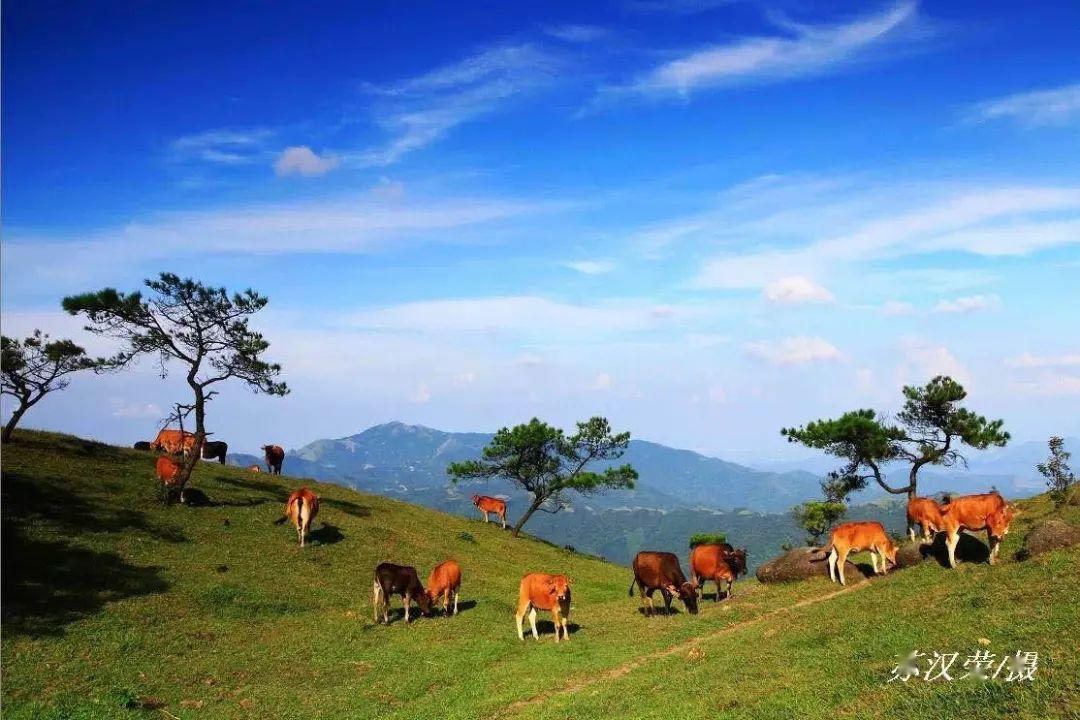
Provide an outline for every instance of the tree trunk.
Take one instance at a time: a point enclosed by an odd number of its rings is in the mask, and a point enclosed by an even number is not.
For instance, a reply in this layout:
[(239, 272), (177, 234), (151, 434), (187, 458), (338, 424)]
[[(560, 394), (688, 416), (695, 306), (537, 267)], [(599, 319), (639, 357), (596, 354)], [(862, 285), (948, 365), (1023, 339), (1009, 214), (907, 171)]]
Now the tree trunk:
[(195, 417), (195, 441), (193, 450), (182, 465), (179, 486), (182, 493), (201, 457), (203, 443), (205, 439), (204, 420), (205, 402), (203, 389), (197, 385), (193, 385), (195, 397), (194, 409)]
[(3, 427), (2, 436), (0, 439), (3, 443), (7, 443), (11, 441), (13, 431), (21, 418), (28, 408), (29, 406), (25, 404), (21, 404), (13, 413), (7, 424)]
[(512, 537), (517, 538), (521, 530), (525, 524), (530, 518), (540, 507), (545, 500), (541, 498), (534, 498), (533, 502), (530, 506), (517, 522), (512, 531)]

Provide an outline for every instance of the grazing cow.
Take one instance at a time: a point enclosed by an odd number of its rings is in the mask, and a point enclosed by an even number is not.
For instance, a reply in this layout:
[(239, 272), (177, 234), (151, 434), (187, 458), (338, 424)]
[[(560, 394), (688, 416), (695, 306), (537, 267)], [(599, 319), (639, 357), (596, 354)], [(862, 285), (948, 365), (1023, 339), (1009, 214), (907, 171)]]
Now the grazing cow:
[(629, 594), (632, 598), (634, 585), (638, 586), (645, 615), (652, 615), (654, 611), (652, 595), (656, 590), (660, 590), (664, 599), (666, 613), (670, 613), (672, 598), (678, 596), (691, 615), (698, 612), (696, 587), (686, 580), (677, 558), (672, 552), (642, 551), (635, 556), (632, 564), (634, 578), (629, 588)]
[(178, 430), (162, 429), (158, 434), (155, 440), (152, 444), (152, 449), (171, 454), (181, 454), (186, 455), (194, 449), (195, 445), (196, 434)]
[(941, 508), (944, 529), (947, 534), (946, 542), (950, 567), (956, 567), (955, 552), (961, 530), (975, 531), (985, 529), (987, 533), (990, 550), (989, 563), (994, 564), (999, 553), (1001, 540), (1008, 534), (1010, 524), (1017, 513), (998, 492), (994, 491), (986, 494), (964, 496), (953, 499)]
[(944, 529), (944, 523), (941, 513), (941, 509), (937, 502), (930, 498), (922, 498), (916, 497), (909, 501), (907, 507), (907, 524), (909, 536), (912, 542), (916, 540), (915, 525), (921, 526), (922, 534), (924, 541), (928, 542), (932, 540), (932, 536)]
[(285, 457), (285, 452), (280, 446), (274, 445), (267, 445), (262, 447), (264, 451), (267, 467), (269, 473), (280, 475), (282, 468), (282, 464)]
[(506, 529), (506, 501), (489, 496), (473, 495), (471, 500), (474, 504), (483, 514), (485, 523), (489, 522), (489, 513), (493, 513), (501, 519), (503, 529)]
[(554, 575), (543, 573), (529, 573), (522, 578), (519, 589), (519, 598), (515, 617), (519, 639), (524, 641), (523, 620), (528, 613), (533, 636), (539, 639), (536, 623), (537, 610), (551, 611), (555, 630), (555, 641), (560, 642), (560, 629), (563, 640), (569, 640), (568, 622), (571, 606), (571, 581), (564, 575)]
[(383, 623), (389, 623), (390, 598), (394, 594), (400, 594), (403, 602), (406, 622), (410, 621), (410, 607), (412, 601), (416, 601), (424, 615), (430, 615), (431, 601), (420, 581), (416, 569), (410, 566), (403, 566), (390, 563), (382, 563), (375, 568), (373, 587), (373, 605), (375, 622), (379, 622), (378, 615), (380, 607), (383, 611)]
[(733, 583), (737, 576), (738, 570), (733, 553), (727, 553), (722, 545), (712, 544), (703, 544), (693, 548), (690, 557), (691, 582), (695, 589), (700, 588), (704, 596), (704, 584), (709, 581), (713, 581), (716, 585), (716, 600), (719, 601), (721, 584), (726, 583), (726, 597), (731, 597)]
[(226, 465), (226, 458), (228, 447), (227, 443), (222, 441), (212, 441), (210, 442), (204, 442), (202, 452), (202, 458), (206, 460), (212, 460), (217, 459), (222, 465)]
[[(878, 522), (864, 521), (843, 523), (834, 528), (830, 537), (830, 543), (821, 549), (828, 552), (830, 579), (835, 582), (838, 576), (840, 584), (846, 585), (844, 570), (848, 555), (853, 551), (867, 550), (871, 552), (871, 561), (875, 574), (885, 574), (890, 563), (896, 565), (897, 548), (886, 533), (882, 524)], [(879, 571), (877, 560), (880, 556), (881, 566)]]
[(133, 448), (137, 450), (144, 451), (151, 451), (153, 448), (153, 443), (148, 441), (139, 441), (134, 443)]
[[(165, 493), (166, 502), (169, 502), (171, 491), (180, 484), (180, 477), (181, 465), (176, 462), (173, 458), (167, 455), (162, 455), (157, 458), (156, 465), (156, 478), (160, 482)], [(184, 488), (180, 487), (180, 501), (184, 502)]]
[(310, 531), (311, 525), (319, 509), (319, 498), (311, 491), (304, 486), (290, 494), (285, 504), (283, 518), (278, 522), (283, 522), (285, 518), (289, 518), (297, 531), (300, 546), (304, 548), (306, 536)]
[(444, 615), (450, 614), (449, 607), (451, 595), (453, 596), (453, 615), (457, 615), (458, 609), (459, 590), (461, 582), (461, 567), (455, 560), (447, 560), (435, 566), (429, 577), (427, 592), (429, 599), (433, 604), (441, 595), (443, 599), (442, 607)]
[(255, 464), (253, 464), (247, 468), (249, 472), (256, 473), (260, 473), (261, 469), (259, 465)]

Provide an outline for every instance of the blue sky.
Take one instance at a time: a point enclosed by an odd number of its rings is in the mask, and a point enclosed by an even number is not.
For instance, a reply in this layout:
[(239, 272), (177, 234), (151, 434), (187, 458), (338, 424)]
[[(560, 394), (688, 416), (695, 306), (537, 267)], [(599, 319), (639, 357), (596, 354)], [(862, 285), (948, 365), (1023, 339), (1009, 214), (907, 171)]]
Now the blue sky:
[[(1074, 4), (746, 2), (623, 0), (608, 3), (362, 4), (352, 3), (5, 3), (3, 10), (3, 315), (5, 335), (39, 327), (107, 350), (58, 310), (61, 295), (106, 286), (135, 290), (142, 278), (166, 268), (231, 288), (254, 287), (272, 298), (261, 324), (294, 392), (284, 400), (257, 397), (234, 385), (215, 401), (212, 418), (217, 434), (243, 449), (271, 441), (292, 447), (394, 418), (458, 430), (487, 430), (536, 415), (564, 425), (598, 412), (640, 437), (747, 461), (784, 455), (778, 428), (855, 407), (895, 410), (900, 387), (945, 371), (966, 383), (974, 409), (1003, 418), (1018, 439), (1080, 434), (1080, 334), (1073, 316), (1080, 297), (1080, 8)], [(126, 442), (146, 437), (184, 388), (146, 363), (125, 375), (77, 379), (69, 390), (40, 404), (26, 422)]]

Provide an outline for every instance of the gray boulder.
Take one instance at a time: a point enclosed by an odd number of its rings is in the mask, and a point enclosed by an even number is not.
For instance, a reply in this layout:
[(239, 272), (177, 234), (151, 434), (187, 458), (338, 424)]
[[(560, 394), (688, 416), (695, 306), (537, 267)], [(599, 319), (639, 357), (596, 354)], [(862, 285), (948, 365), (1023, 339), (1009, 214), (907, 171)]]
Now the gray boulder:
[[(811, 547), (800, 547), (792, 550), (759, 566), (755, 574), (759, 581), (765, 583), (793, 582), (821, 576), (829, 577), (827, 557)], [(872, 568), (847, 561), (845, 571), (845, 578), (848, 583), (861, 582), (873, 574)]]

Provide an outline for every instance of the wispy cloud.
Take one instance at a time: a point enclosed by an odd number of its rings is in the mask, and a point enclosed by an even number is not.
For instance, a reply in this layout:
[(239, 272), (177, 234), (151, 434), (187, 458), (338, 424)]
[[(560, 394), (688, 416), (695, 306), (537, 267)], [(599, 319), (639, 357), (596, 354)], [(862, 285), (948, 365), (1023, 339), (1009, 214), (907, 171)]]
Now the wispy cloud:
[(1080, 82), (1053, 89), (1023, 92), (979, 103), (969, 108), (965, 115), (965, 121), (976, 124), (999, 120), (1010, 120), (1027, 127), (1059, 125), (1067, 125), (1080, 119)]
[(996, 308), (1000, 305), (1000, 299), (995, 295), (976, 295), (956, 298), (952, 300), (940, 300), (935, 307), (935, 312), (945, 314), (956, 314), (969, 313)]
[(608, 273), (613, 271), (616, 267), (615, 263), (605, 260), (584, 260), (580, 261), (570, 261), (564, 263), (565, 267), (572, 269), (580, 273), (591, 275)]
[(350, 154), (347, 159), (364, 166), (381, 166), (393, 164), (409, 153), (438, 141), (455, 127), (493, 113), (511, 100), (534, 92), (550, 81), (558, 64), (552, 55), (531, 44), (497, 46), (463, 60), (388, 86), (367, 86), (371, 95), (380, 99), (376, 121), (395, 136), (381, 147)]
[(671, 94), (688, 95), (694, 90), (819, 75), (868, 59), (870, 53), (888, 44), (910, 38), (917, 23), (917, 5), (913, 2), (904, 2), (877, 14), (833, 25), (810, 25), (784, 21), (780, 23), (784, 35), (744, 37), (730, 43), (695, 50), (652, 69), (627, 87), (614, 89), (614, 93)]
[(1039, 356), (1028, 353), (1024, 353), (1020, 355), (1012, 358), (1005, 359), (1005, 365), (1011, 367), (1028, 368), (1080, 367), (1080, 353), (1054, 356)]
[(287, 148), (279, 155), (274, 164), (275, 173), (279, 176), (297, 175), (308, 176), (315, 176), (324, 174), (338, 167), (341, 159), (331, 155), (320, 155), (307, 146), (295, 146)]
[(544, 26), (544, 33), (556, 39), (570, 43), (586, 43), (602, 39), (609, 35), (609, 30), (601, 26), (580, 24), (569, 24), (565, 25)]
[(819, 337), (798, 336), (785, 338), (777, 342), (760, 342), (748, 344), (745, 349), (749, 356), (761, 359), (778, 366), (806, 364), (820, 362), (836, 362), (843, 359), (843, 355), (834, 345)]
[(195, 161), (223, 165), (243, 165), (264, 162), (271, 154), (266, 145), (275, 135), (275, 131), (264, 127), (244, 130), (228, 129), (216, 129), (180, 137), (169, 143), (170, 159), (179, 162)]

